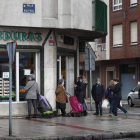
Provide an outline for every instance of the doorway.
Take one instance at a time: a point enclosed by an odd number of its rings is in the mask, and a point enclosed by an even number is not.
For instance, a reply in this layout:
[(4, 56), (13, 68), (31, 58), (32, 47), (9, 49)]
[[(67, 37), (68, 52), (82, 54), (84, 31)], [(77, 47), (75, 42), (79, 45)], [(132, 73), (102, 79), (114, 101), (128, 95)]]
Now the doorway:
[(58, 84), (59, 79), (64, 79), (64, 84), (66, 85), (64, 85), (66, 89), (66, 91), (70, 92), (73, 96), (74, 94), (74, 56), (66, 56), (58, 55), (57, 58), (57, 86)]
[(109, 85), (110, 81), (113, 80), (113, 71), (107, 71), (107, 85)]

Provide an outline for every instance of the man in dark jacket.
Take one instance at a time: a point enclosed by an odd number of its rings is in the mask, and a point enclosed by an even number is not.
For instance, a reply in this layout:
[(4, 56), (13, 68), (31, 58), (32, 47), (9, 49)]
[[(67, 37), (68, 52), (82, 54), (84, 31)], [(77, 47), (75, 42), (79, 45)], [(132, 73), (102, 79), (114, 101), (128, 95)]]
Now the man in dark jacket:
[(103, 98), (105, 94), (105, 90), (103, 85), (100, 83), (100, 79), (98, 78), (97, 77), (97, 81), (95, 85), (93, 85), (92, 90), (92, 96), (95, 102), (96, 111), (97, 112), (92, 115), (99, 115), (99, 106), (100, 108), (100, 115), (102, 115), (102, 98)]
[(122, 100), (121, 90), (122, 84), (118, 82), (120, 81), (118, 79), (114, 79), (114, 83), (115, 87), (113, 91), (114, 99), (114, 105), (113, 114), (115, 114), (111, 117), (117, 117), (117, 108), (118, 108), (123, 111), (126, 115), (127, 118), (128, 114), (128, 110), (127, 112), (120, 104), (121, 98)]

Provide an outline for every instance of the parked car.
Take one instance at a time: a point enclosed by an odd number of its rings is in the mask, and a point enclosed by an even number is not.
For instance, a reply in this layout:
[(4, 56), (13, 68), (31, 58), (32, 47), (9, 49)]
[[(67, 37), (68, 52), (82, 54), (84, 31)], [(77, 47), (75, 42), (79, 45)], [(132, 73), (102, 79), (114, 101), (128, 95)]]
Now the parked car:
[(132, 107), (137, 104), (140, 104), (140, 99), (138, 94), (139, 92), (140, 84), (138, 85), (133, 89), (131, 90), (127, 97), (128, 105), (130, 107)]

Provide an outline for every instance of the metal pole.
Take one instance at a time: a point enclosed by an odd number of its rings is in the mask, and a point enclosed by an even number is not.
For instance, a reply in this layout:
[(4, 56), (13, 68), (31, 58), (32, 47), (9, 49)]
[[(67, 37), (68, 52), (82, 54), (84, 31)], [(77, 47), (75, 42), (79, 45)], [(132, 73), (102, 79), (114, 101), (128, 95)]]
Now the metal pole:
[(92, 112), (92, 96), (91, 92), (92, 84), (92, 71), (91, 58), (91, 46), (89, 44), (89, 68), (90, 66), (89, 70), (91, 72), (89, 72), (90, 74), (89, 78), (90, 76), (90, 82), (89, 87), (90, 91), (89, 89), (90, 95), (90, 109)]
[(9, 52), (9, 136), (12, 136), (12, 58), (13, 48), (12, 43), (10, 43)]

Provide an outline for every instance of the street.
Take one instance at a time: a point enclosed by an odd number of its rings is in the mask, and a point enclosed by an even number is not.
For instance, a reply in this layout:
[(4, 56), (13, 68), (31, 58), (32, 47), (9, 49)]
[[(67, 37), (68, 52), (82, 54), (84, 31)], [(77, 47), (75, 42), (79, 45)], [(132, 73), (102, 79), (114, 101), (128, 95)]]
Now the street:
[[(139, 131), (140, 129), (140, 122), (139, 124), (140, 119), (139, 114), (140, 106), (135, 106), (131, 108), (126, 105), (122, 106), (125, 107), (129, 112), (128, 118), (126, 118), (124, 113), (120, 111), (118, 111), (118, 118), (112, 118), (108, 116), (108, 109), (103, 109), (103, 116), (93, 116), (94, 111), (87, 111), (89, 112), (88, 116), (84, 117), (57, 117), (50, 119), (41, 118), (33, 119), (35, 118), (30, 119), (22, 118), (16, 118), (12, 119), (13, 127), (13, 136), (17, 138), (43, 137), (70, 136), (80, 135), (87, 134), (96, 134), (112, 133), (121, 132), (130, 132)], [(8, 119), (4, 118), (2, 119), (1, 117), (0, 122), (0, 136), (3, 137), (7, 137), (8, 133), (8, 127), (9, 127), (8, 123)], [(94, 108), (94, 103), (93, 106)]]

